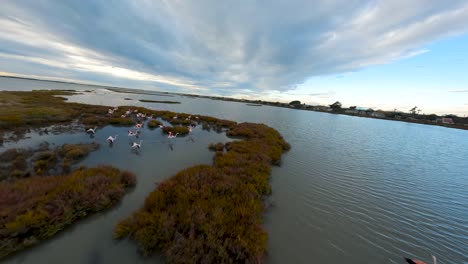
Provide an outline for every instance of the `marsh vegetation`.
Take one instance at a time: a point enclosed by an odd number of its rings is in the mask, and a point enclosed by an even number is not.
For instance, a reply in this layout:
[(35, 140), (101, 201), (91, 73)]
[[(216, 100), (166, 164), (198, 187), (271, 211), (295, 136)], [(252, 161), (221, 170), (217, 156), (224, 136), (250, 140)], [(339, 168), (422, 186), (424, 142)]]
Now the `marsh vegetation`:
[(23, 248), (29, 247), (51, 237), (58, 232), (75, 221), (88, 215), (110, 207), (122, 198), (127, 188), (135, 185), (136, 181), (135, 175), (129, 172), (119, 170), (109, 166), (101, 166), (94, 168), (80, 168), (69, 174), (52, 176), (35, 176), (10, 182), (0, 182), (0, 258), (4, 257)]
[(31, 176), (54, 175), (70, 172), (70, 166), (76, 163), (85, 157), (91, 152), (96, 150), (99, 148), (99, 144), (95, 143), (77, 144), (67, 144), (53, 148), (52, 149), (48, 143), (44, 143), (33, 149), (24, 149), (12, 148), (0, 153), (0, 181), (10, 179), (22, 178)]
[[(265, 252), (267, 236), (261, 225), (265, 198), (271, 191), (268, 179), (272, 165), (279, 165), (282, 153), (290, 148), (277, 131), (265, 125), (249, 123), (241, 123), (205, 116), (193, 116), (189, 114), (154, 110), (132, 106), (121, 106), (116, 108), (69, 103), (59, 96), (73, 95), (68, 91), (34, 91), (30, 92), (5, 92), (0, 94), (0, 100), (7, 101), (11, 99), (14, 118), (6, 114), (0, 117), (0, 126), (3, 130), (36, 128), (59, 123), (67, 124), (74, 122), (84, 127), (112, 125), (117, 126), (133, 126), (137, 122), (141, 123), (148, 119), (147, 126), (151, 128), (162, 126), (162, 120), (172, 125), (162, 127), (161, 133), (188, 134), (190, 126), (201, 125), (203, 129), (223, 132), (240, 140), (208, 146), (215, 151), (212, 165), (200, 165), (185, 169), (161, 183), (146, 199), (144, 206), (126, 219), (122, 220), (115, 228), (116, 238), (130, 237), (138, 242), (138, 246), (145, 255), (160, 252), (170, 263), (181, 263), (262, 262)], [(126, 188), (135, 184), (135, 175), (107, 166), (92, 168), (80, 168), (71, 172), (70, 165), (99, 147), (95, 145), (79, 144), (75, 145), (64, 145), (51, 150), (48, 146), (35, 150), (8, 150), (0, 155), (2, 160), (14, 161), (14, 167), (5, 167), (6, 175), (19, 175), (11, 180), (2, 182), (0, 187), (2, 252), (6, 255), (50, 237), (74, 221), (94, 212), (110, 207), (122, 198)], [(28, 189), (25, 193), (18, 190)], [(42, 114), (35, 114), (36, 109)]]
[[(234, 125), (227, 134), (244, 139), (227, 143), (225, 152), (221, 151), (224, 145), (215, 144), (212, 148), (217, 151), (212, 166), (201, 165), (186, 169), (163, 182), (148, 196), (143, 207), (128, 218), (120, 222), (115, 229), (115, 235), (119, 238), (128, 236), (137, 241), (142, 252), (147, 255), (160, 251), (169, 263), (261, 263), (265, 252), (267, 236), (261, 225), (264, 198), (271, 192), (269, 183), (270, 165), (279, 164), (282, 153), (290, 147), (275, 130), (264, 125), (248, 123)], [(226, 122), (211, 120), (222, 125)]]

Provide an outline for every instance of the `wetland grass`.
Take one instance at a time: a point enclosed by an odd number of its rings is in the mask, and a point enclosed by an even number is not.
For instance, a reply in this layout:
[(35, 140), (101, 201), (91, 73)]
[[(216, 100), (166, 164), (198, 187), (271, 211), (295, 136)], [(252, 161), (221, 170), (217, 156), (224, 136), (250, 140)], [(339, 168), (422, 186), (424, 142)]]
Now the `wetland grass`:
[(148, 128), (153, 129), (158, 127), (162, 125), (162, 123), (161, 122), (157, 120), (152, 119), (150, 120), (149, 120), (147, 124)]

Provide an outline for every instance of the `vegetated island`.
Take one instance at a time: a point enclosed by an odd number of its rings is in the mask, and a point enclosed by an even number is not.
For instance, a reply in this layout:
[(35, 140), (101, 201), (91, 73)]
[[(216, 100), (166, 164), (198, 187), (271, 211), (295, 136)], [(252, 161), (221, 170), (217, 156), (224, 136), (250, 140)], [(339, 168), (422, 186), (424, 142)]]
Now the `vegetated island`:
[(202, 165), (191, 167), (164, 181), (148, 196), (142, 209), (138, 210), (130, 217), (120, 222), (117, 226), (115, 232), (117, 238), (129, 236), (137, 241), (142, 252), (147, 255), (160, 251), (169, 263), (261, 263), (265, 254), (267, 236), (261, 225), (265, 197), (270, 194), (269, 176), (272, 164), (279, 164), (282, 153), (290, 147), (277, 131), (265, 125), (248, 123), (234, 124), (229, 125), (228, 136), (238, 137), (244, 140), (229, 142), (218, 148), (212, 166)]
[(169, 101), (153, 100), (142, 99), (138, 100), (141, 102), (152, 103), (156, 103), (171, 104), (179, 104), (182, 102), (176, 101)]
[(138, 94), (145, 95), (154, 95), (159, 96), (174, 97), (174, 95), (172, 95), (167, 92), (152, 91), (135, 89), (122, 88), (112, 87), (110, 88), (104, 87), (108, 90), (118, 93)]
[[(189, 114), (153, 110), (132, 106), (124, 106), (115, 108), (66, 102), (62, 96), (74, 95), (69, 91), (34, 91), (30, 92), (0, 92), (0, 103), (12, 111), (0, 112), (0, 134), (3, 140), (9, 140), (5, 135), (13, 131), (17, 134), (55, 124), (65, 125), (79, 123), (85, 127), (111, 125), (133, 126), (138, 121), (136, 112), (169, 122), (172, 126), (164, 126), (161, 132), (188, 133), (187, 125), (197, 124), (208, 130), (225, 131), (228, 136), (240, 139), (232, 142), (215, 144), (209, 148), (216, 151), (212, 165), (199, 165), (184, 170), (162, 182), (147, 198), (143, 207), (117, 225), (114, 232), (117, 238), (129, 237), (135, 240), (143, 253), (147, 255), (159, 252), (171, 263), (201, 262), (212, 263), (252, 262), (261, 263), (265, 254), (267, 233), (262, 228), (262, 214), (265, 209), (264, 200), (271, 192), (269, 181), (271, 166), (280, 164), (282, 153), (290, 148), (288, 144), (277, 131), (263, 124), (241, 123), (204, 116), (193, 116)], [(135, 176), (129, 172), (123, 172), (111, 167), (99, 166), (95, 168), (79, 168), (67, 174), (58, 176), (43, 176), (37, 174), (18, 173), (18, 178), (11, 178), (0, 182), (0, 233), (2, 254), (0, 258), (48, 238), (76, 220), (111, 206), (121, 199), (126, 188), (135, 184)], [(47, 161), (42, 172), (50, 172), (50, 166), (63, 164), (67, 152), (62, 149), (74, 149), (61, 147), (38, 156)], [(157, 121), (148, 126), (160, 126)], [(68, 154), (72, 157), (81, 156)]]
[(71, 166), (87, 156), (91, 152), (96, 150), (99, 148), (99, 144), (95, 143), (75, 144), (65, 144), (51, 149), (48, 143), (44, 142), (35, 149), (19, 149), (15, 148), (9, 149), (0, 154), (0, 181), (7, 180), (13, 180), (19, 178), (24, 178), (32, 176), (43, 176), (64, 174), (70, 172)]
[(124, 172), (109, 166), (99, 166), (95, 168), (80, 168), (69, 174), (52, 176), (33, 176), (12, 181), (4, 181), (0, 183), (0, 259), (24, 248), (32, 246), (51, 237), (75, 221), (88, 215), (110, 207), (118, 202), (123, 196), (127, 188), (135, 185), (135, 176), (129, 172)]

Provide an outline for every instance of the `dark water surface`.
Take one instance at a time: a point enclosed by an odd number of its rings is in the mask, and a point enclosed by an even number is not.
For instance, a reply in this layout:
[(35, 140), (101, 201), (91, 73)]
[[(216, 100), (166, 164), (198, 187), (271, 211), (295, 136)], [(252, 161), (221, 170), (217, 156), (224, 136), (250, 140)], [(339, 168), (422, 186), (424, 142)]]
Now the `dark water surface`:
[[(115, 93), (102, 88), (92, 92), (71, 97), (70, 101), (112, 105), (136, 105), (151, 108), (208, 115), (232, 120), (264, 123), (277, 129), (292, 146), (292, 150), (284, 155), (282, 166), (273, 168), (271, 180), (273, 189), (272, 206), (265, 215), (265, 227), (269, 235), (267, 263), (404, 263), (402, 255), (430, 261), (429, 253), (436, 255), (439, 263), (468, 263), (468, 131), (416, 124), (354, 117), (263, 106), (253, 107), (241, 103), (175, 96), (171, 100), (183, 102), (177, 105), (138, 102), (137, 99), (168, 100), (161, 96)], [(111, 134), (120, 134), (118, 141), (112, 149), (104, 143), (99, 151), (93, 153), (81, 163), (91, 166), (104, 162), (135, 171), (138, 178), (137, 187), (116, 207), (78, 223), (46, 243), (8, 259), (6, 263), (158, 263), (162, 261), (156, 256), (147, 260), (139, 256), (132, 241), (112, 241), (112, 230), (116, 222), (141, 206), (146, 195), (154, 188), (154, 184), (189, 166), (201, 163), (210, 164), (213, 156), (205, 147), (211, 142), (230, 140), (223, 135), (198, 129), (194, 131), (195, 142), (178, 139), (172, 152), (159, 130), (145, 130), (143, 136), (143, 148), (139, 156), (130, 152), (125, 128), (106, 127), (98, 132), (95, 140), (102, 143)], [(74, 141), (87, 143), (91, 139), (83, 133), (43, 137), (50, 142)], [(40, 136), (34, 136), (21, 144), (38, 144)], [(34, 86), (34, 83), (17, 81), (16, 87)], [(39, 88), (47, 88), (47, 83), (37, 81)], [(2, 79), (0, 81), (0, 90), (5, 90)], [(71, 89), (67, 85), (61, 84), (61, 89)], [(91, 89), (86, 86), (79, 86), (81, 90)]]

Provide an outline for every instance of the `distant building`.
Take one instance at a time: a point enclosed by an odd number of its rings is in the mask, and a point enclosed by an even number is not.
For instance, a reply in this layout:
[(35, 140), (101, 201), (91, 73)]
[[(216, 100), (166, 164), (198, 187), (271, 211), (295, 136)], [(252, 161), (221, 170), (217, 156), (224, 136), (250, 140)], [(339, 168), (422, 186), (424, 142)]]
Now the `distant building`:
[(437, 123), (448, 124), (454, 124), (454, 122), (452, 118), (437, 118), (436, 121)]
[(332, 109), (326, 106), (315, 106), (314, 105), (313, 110), (317, 111), (321, 111), (328, 112), (332, 110)]
[(346, 112), (344, 113), (351, 114), (358, 114), (359, 111), (355, 109), (348, 109), (344, 111)]
[(384, 113), (382, 112), (373, 112), (370, 114), (372, 117), (379, 118), (384, 118), (386, 117)]

